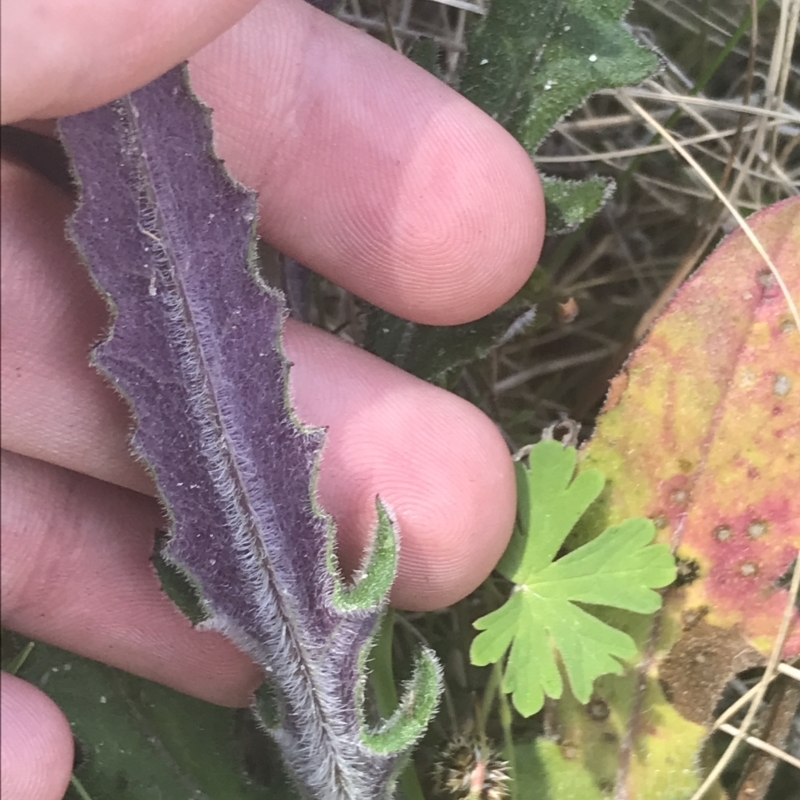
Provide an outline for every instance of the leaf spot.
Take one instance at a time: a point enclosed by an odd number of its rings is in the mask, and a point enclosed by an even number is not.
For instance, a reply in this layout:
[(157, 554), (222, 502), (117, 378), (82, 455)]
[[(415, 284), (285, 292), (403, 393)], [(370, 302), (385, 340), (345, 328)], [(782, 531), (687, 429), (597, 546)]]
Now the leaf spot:
[(670, 499), (671, 503), (677, 506), (685, 506), (688, 501), (688, 493), (683, 489), (675, 489), (670, 495)]
[(702, 606), (698, 608), (685, 611), (682, 616), (683, 629), (689, 630), (696, 626), (708, 613), (709, 610), (707, 606)]
[(587, 705), (586, 707), (586, 711), (589, 717), (594, 721), (601, 722), (607, 719), (610, 713), (607, 703), (599, 697), (593, 697)]
[(739, 384), (743, 389), (747, 389), (753, 387), (756, 382), (756, 376), (752, 369), (747, 368), (742, 371), (740, 378)]
[(777, 284), (775, 277), (770, 270), (765, 270), (760, 272), (758, 276), (758, 280), (761, 286), (767, 289), (774, 288)]
[(732, 533), (731, 528), (727, 525), (719, 525), (714, 529), (713, 534), (714, 538), (718, 541), (723, 542), (728, 541), (731, 537)]
[(591, 54), (589, 57), (589, 61), (593, 63), (597, 61), (597, 55), (595, 54)]
[(747, 577), (755, 577), (758, 573), (758, 565), (751, 561), (743, 563), (740, 567), (739, 571), (742, 576)]
[(562, 751), (563, 757), (567, 760), (575, 760), (580, 755), (580, 751), (576, 746), (571, 744), (568, 744), (563, 747)]
[(773, 389), (774, 394), (778, 396), (784, 396), (788, 394), (791, 388), (791, 380), (786, 374), (778, 374), (775, 378)]

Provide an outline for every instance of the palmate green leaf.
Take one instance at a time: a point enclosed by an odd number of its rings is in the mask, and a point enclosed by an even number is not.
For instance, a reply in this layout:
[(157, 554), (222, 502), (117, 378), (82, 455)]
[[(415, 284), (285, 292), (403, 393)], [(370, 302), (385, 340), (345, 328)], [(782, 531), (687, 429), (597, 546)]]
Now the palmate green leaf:
[(655, 590), (674, 581), (675, 563), (667, 544), (651, 544), (656, 532), (652, 521), (638, 517), (608, 528), (600, 536), (557, 560), (553, 560), (576, 522), (601, 492), (605, 481), (599, 471), (589, 469), (573, 480), (577, 452), (554, 441), (542, 441), (529, 454), (528, 467), (517, 463), (518, 519), (513, 539), (499, 567), (502, 573), (516, 584), (508, 601), (503, 606), (473, 623), (480, 632), (473, 642), (470, 654), (472, 663), (480, 666), (500, 661), (510, 649), (502, 689), (511, 694), (514, 706), (526, 717), (541, 709), (545, 696), (561, 698), (563, 684), (556, 653), (560, 656), (573, 693), (582, 704), (589, 700), (594, 682), (600, 675), (623, 672), (623, 661), (633, 658), (638, 651), (632, 638), (590, 614), (576, 603), (614, 607), (641, 613), (653, 613), (662, 601)]
[[(601, 493), (605, 480), (598, 470), (587, 470), (572, 482), (576, 461), (575, 448), (565, 448), (555, 440), (539, 442), (528, 455), (528, 468), (518, 461), (516, 467), (518, 502), (517, 524), (510, 543), (497, 568), (505, 577), (517, 584), (525, 583), (527, 578), (550, 563), (574, 526), (589, 506)], [(531, 531), (533, 523), (537, 527)]]

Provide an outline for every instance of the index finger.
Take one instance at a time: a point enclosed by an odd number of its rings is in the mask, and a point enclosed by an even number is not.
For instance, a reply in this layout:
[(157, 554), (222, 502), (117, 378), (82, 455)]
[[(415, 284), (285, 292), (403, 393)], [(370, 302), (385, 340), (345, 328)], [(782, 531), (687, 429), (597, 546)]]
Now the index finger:
[(543, 203), (536, 173), (528, 155), (502, 127), (444, 84), (380, 42), (325, 15), (300, 0), (279, 0), (262, 4), (189, 62), (196, 93), (212, 107), (217, 151), (237, 178), (260, 192), (261, 233), (278, 248), (360, 296), (403, 317), (430, 324), (455, 324), (485, 315), (513, 295), (527, 279), (539, 255), (543, 234)]

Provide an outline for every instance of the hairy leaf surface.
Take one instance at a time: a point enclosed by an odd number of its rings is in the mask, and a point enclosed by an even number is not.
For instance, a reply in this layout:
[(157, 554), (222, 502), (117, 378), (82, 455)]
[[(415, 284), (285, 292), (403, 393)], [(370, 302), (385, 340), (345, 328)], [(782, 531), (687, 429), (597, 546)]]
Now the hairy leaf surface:
[(613, 196), (616, 186), (613, 181), (600, 177), (596, 177), (581, 181), (567, 180), (542, 175), (541, 181), (545, 200), (546, 216), (546, 234), (551, 235), (558, 235), (570, 232), (598, 211)]
[(137, 421), (131, 447), (150, 469), (171, 520), (170, 538), (162, 556), (197, 588), (208, 619), (202, 625), (223, 631), (264, 668), (278, 695), (281, 723), (270, 731), (305, 794), (328, 800), (390, 797), (401, 756), (422, 731), (436, 703), (440, 676), (431, 655), (423, 652), (413, 688), (395, 716), (375, 731), (368, 731), (361, 706), (368, 649), (395, 573), (397, 553), (393, 517), (380, 503), (373, 545), (354, 585), (346, 585), (339, 576), (333, 550), (332, 523), (315, 504), (314, 481), (323, 432), (303, 427), (294, 417), (287, 398), (287, 365), (279, 343), (285, 311), (282, 298), (259, 279), (254, 265), (256, 196), (231, 180), (213, 154), (208, 114), (188, 89), (178, 67), (142, 89), (98, 109), (61, 121), (61, 132), (80, 185), (82, 203), (70, 223), (70, 232), (114, 314), (110, 336), (94, 350), (93, 361), (130, 403)]
[(640, 45), (620, 21), (630, 7), (630, 0), (495, 0), (488, 14), (469, 36), (469, 56), (459, 84), (462, 93), (492, 116), (518, 138), (532, 154), (556, 123), (594, 91), (638, 83), (657, 69), (658, 60), (654, 53)]
[[(621, 21), (631, 5), (630, 0), (494, 0), (487, 16), (473, 28), (469, 36), (467, 61), (458, 86), (465, 96), (500, 122), (533, 155), (556, 123), (596, 91), (639, 83), (658, 69), (658, 58), (653, 52), (639, 44)], [(543, 183), (548, 206), (548, 233), (562, 232), (573, 229), (603, 206), (614, 189), (600, 178), (572, 182), (549, 176)]]
[(499, 310), (472, 322), (448, 327), (423, 325), (407, 321), (375, 307), (368, 311), (364, 345), (366, 349), (405, 370), (427, 381), (443, 384), (455, 370), (485, 356), (495, 348), (532, 329), (538, 322), (536, 305), (520, 302), (508, 304)]

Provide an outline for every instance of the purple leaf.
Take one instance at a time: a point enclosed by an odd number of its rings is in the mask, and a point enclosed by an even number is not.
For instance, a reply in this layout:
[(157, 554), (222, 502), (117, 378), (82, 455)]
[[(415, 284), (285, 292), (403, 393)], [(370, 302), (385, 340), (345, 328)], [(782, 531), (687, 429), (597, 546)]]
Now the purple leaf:
[(314, 482), (323, 432), (302, 426), (293, 415), (287, 397), (287, 363), (281, 351), (281, 328), (286, 314), (282, 297), (259, 277), (255, 259), (256, 195), (233, 182), (213, 153), (208, 112), (190, 92), (182, 68), (175, 68), (149, 85), (101, 108), (61, 120), (60, 131), (81, 188), (81, 203), (70, 224), (70, 233), (113, 312), (110, 335), (93, 352), (93, 362), (130, 403), (137, 421), (131, 447), (150, 469), (171, 521), (170, 539), (163, 556), (196, 584), (208, 618), (202, 626), (221, 630), (261, 665), (274, 684), (280, 707), (280, 726), (270, 729), (302, 790), (310, 797), (349, 800), (390, 797), (402, 756), (423, 730), (435, 707), (439, 686), (438, 666), (429, 652), (420, 656), (414, 684), (395, 716), (376, 730), (368, 730), (361, 710), (366, 657), (396, 569), (396, 537), (390, 512), (378, 502), (378, 527), (356, 583), (346, 586), (339, 576), (334, 552), (332, 522), (316, 505)]

